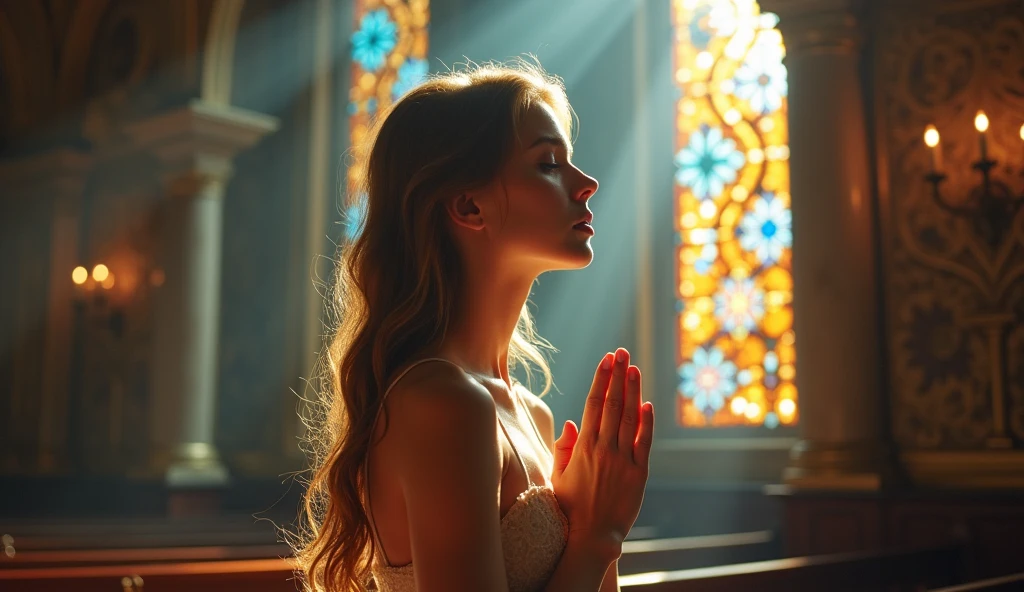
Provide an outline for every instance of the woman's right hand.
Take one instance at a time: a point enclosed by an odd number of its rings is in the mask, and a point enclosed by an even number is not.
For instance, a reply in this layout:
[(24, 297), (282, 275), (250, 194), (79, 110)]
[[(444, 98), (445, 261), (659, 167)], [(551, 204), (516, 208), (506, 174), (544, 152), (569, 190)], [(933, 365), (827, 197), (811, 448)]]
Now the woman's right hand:
[(607, 354), (598, 367), (586, 402), (581, 426), (578, 431), (573, 421), (566, 421), (561, 437), (555, 442), (555, 459), (552, 482), (557, 499), (569, 522), (569, 540), (592, 548), (603, 557), (613, 560), (620, 556), (622, 543), (639, 514), (649, 473), (649, 461), (653, 435), (654, 414), (652, 402), (642, 402), (640, 373), (638, 368), (629, 365), (629, 352), (620, 347), (614, 354)]

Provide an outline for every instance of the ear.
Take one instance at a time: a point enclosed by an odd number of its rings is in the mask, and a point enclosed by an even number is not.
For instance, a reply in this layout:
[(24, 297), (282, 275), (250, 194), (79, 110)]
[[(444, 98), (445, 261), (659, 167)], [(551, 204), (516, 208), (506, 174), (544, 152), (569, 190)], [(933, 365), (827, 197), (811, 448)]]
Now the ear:
[(481, 230), (485, 227), (483, 210), (478, 200), (469, 194), (462, 194), (449, 200), (446, 206), (449, 215), (454, 223), (470, 230)]

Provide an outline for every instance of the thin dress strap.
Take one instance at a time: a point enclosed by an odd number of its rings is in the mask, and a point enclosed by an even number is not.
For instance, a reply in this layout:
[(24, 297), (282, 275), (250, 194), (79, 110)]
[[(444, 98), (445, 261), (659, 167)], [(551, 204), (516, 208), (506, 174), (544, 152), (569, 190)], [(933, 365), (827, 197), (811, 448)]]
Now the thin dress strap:
[[(532, 413), (530, 413), (529, 409), (526, 409), (529, 421), (538, 440), (544, 450), (548, 450), (548, 444), (540, 433), (534, 420)], [(522, 403), (522, 399), (514, 386), (521, 386), (517, 384), (513, 386), (513, 391), (515, 391), (516, 397), (525, 409), (526, 405)]]
[(507, 439), (510, 444), (517, 459), (527, 479), (528, 485), (528, 489), (534, 485), (526, 466), (518, 450), (508, 432), (507, 429), (498, 414), (498, 420), (499, 424)]
[(391, 566), (391, 562), (388, 558), (383, 546), (380, 542), (379, 536), (372, 513), (370, 506), (370, 501), (369, 458), (373, 443), (372, 438), (376, 424), (384, 407), (385, 400), (395, 386), (407, 373), (420, 364), (431, 361), (439, 361), (448, 363), (456, 366), (461, 367), (447, 359), (433, 357), (419, 360), (408, 365), (391, 383), (385, 391), (373, 423), (371, 427), (371, 442), (367, 452), (366, 462), (364, 464), (364, 482), (366, 486), (366, 497), (367, 515), (369, 519), (373, 533), (375, 544), (380, 550), (384, 557), (386, 565)]

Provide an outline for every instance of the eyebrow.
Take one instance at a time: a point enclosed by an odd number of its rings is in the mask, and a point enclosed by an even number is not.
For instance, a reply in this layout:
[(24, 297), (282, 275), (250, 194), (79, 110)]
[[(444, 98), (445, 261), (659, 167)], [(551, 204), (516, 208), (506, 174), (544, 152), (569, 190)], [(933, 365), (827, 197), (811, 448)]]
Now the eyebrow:
[(542, 144), (550, 144), (568, 151), (568, 147), (562, 138), (557, 136), (541, 136), (534, 141), (529, 147), (528, 150)]

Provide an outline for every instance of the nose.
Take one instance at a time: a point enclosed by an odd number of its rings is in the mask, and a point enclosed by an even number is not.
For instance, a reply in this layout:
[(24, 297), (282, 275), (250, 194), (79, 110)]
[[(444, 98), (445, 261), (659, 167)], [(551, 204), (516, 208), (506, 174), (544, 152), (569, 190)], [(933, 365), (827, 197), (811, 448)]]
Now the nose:
[(596, 193), (599, 187), (599, 182), (594, 178), (581, 171), (580, 172), (583, 178), (583, 180), (577, 193), (577, 200), (582, 201), (587, 201)]

